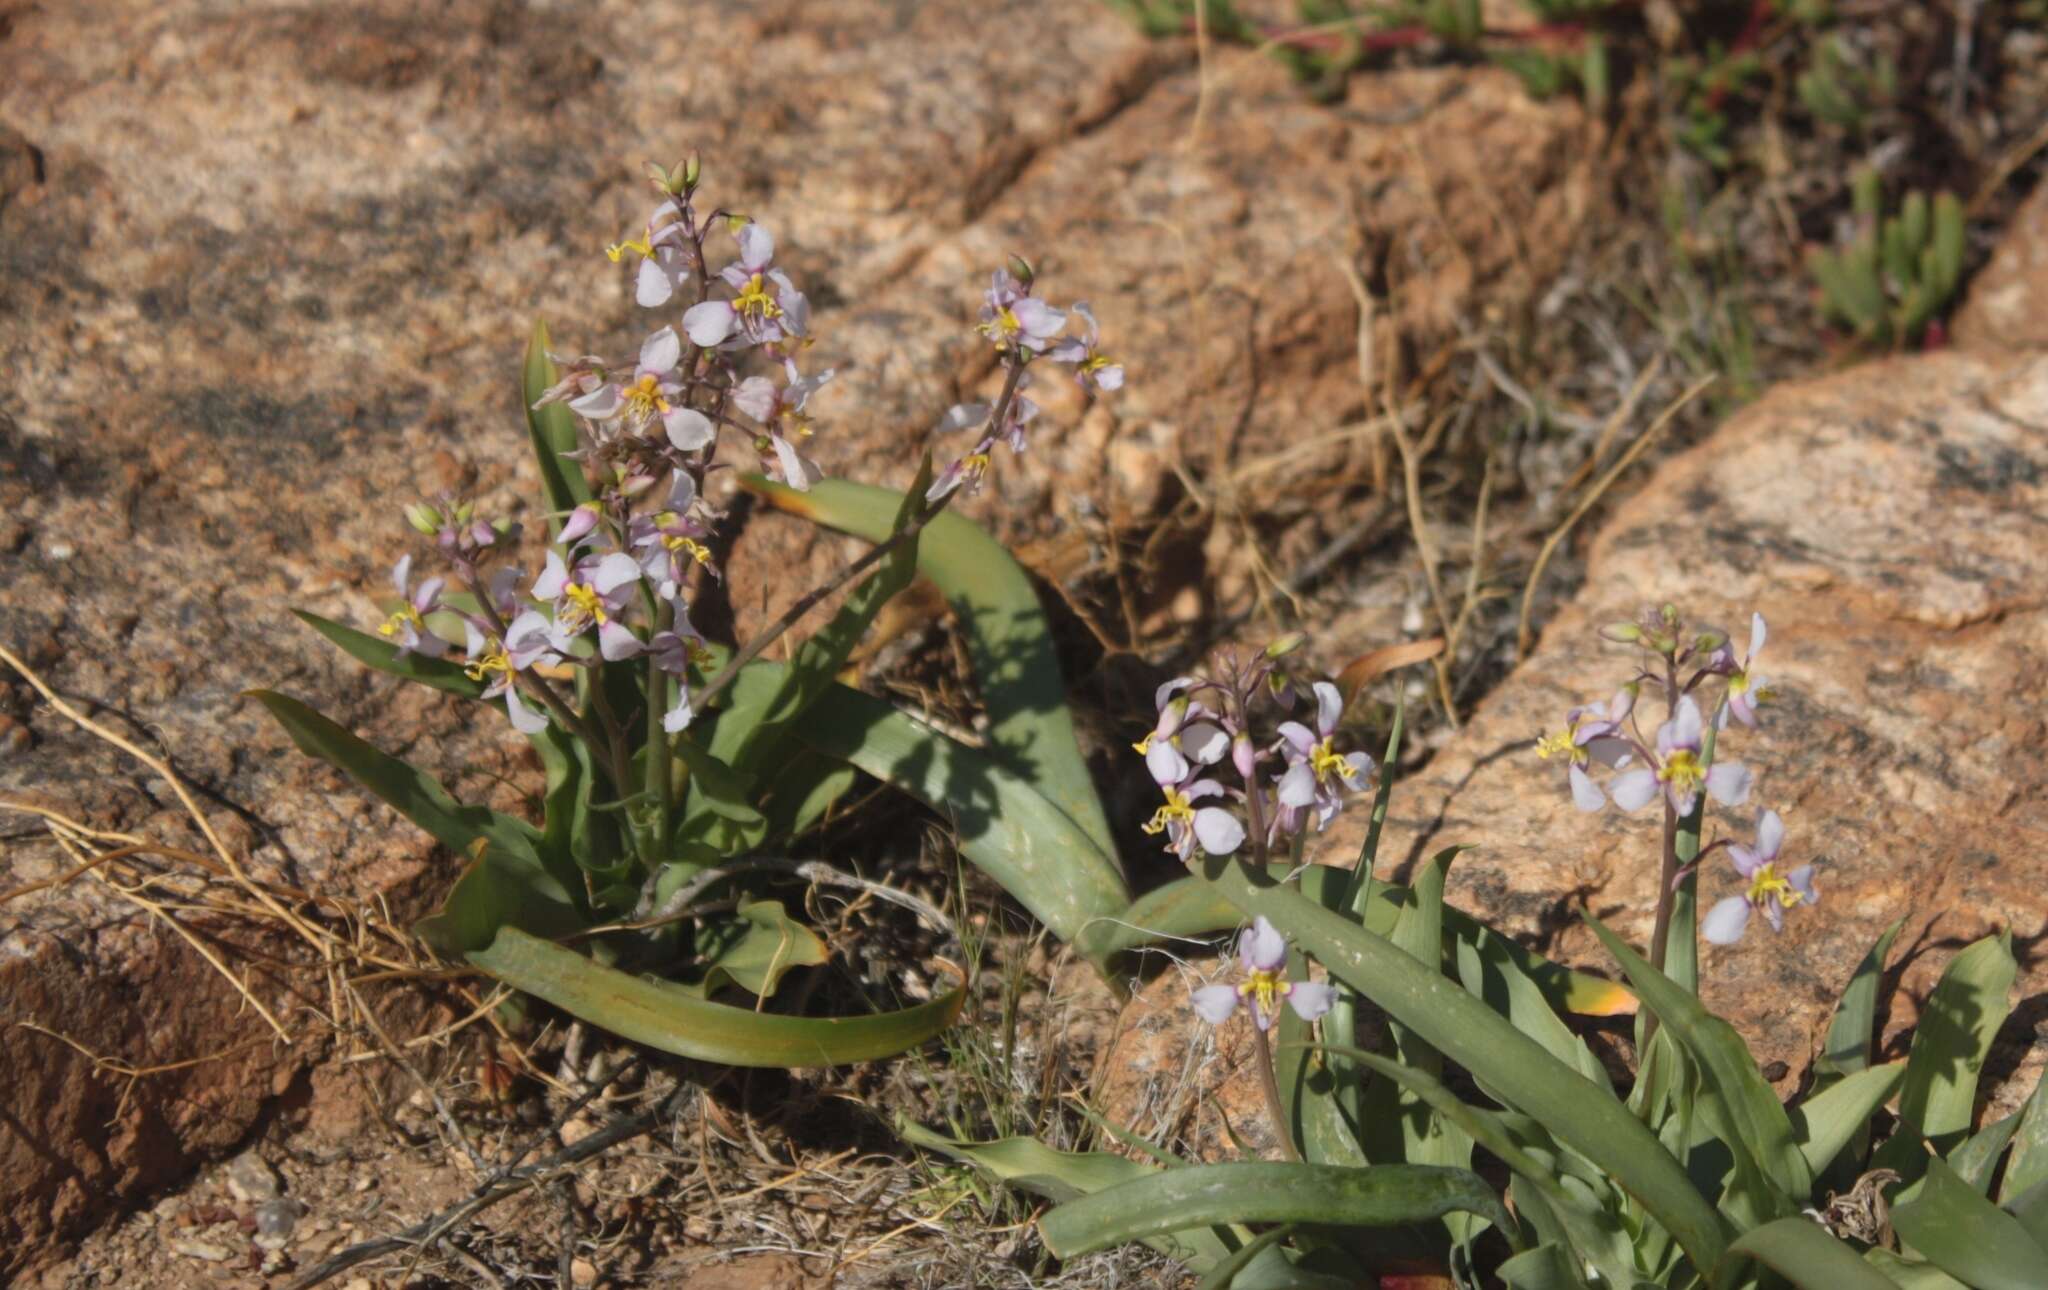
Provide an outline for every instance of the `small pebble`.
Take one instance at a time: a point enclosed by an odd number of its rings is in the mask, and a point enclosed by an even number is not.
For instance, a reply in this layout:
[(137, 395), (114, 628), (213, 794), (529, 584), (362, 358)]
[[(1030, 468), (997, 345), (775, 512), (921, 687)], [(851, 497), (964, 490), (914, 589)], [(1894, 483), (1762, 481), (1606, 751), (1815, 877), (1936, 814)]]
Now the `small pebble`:
[(570, 1271), (572, 1283), (580, 1287), (594, 1286), (598, 1277), (598, 1269), (592, 1261), (579, 1257), (572, 1260)]
[(261, 1249), (272, 1250), (282, 1248), (289, 1240), (299, 1217), (301, 1208), (297, 1202), (286, 1198), (279, 1198), (265, 1202), (256, 1209), (254, 1241)]
[(231, 1256), (231, 1252), (222, 1246), (208, 1242), (186, 1239), (172, 1240), (169, 1244), (173, 1252), (199, 1260), (218, 1263), (227, 1261)]
[(226, 1176), (228, 1190), (236, 1199), (245, 1203), (258, 1203), (276, 1199), (282, 1193), (277, 1173), (258, 1155), (251, 1150), (236, 1157), (227, 1165)]

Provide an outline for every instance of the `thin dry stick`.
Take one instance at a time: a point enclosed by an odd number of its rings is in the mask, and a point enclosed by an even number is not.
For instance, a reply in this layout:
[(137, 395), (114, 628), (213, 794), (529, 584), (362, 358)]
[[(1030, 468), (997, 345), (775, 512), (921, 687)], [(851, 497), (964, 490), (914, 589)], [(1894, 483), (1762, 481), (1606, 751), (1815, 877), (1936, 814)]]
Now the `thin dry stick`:
[(1592, 452), (1567, 482), (1566, 488), (1576, 489), (1596, 470), (1622, 428), (1634, 415), (1644, 393), (1663, 370), (1667, 354), (1660, 351), (1638, 375), (1621, 402), (1603, 425)]
[(1518, 624), (1517, 645), (1518, 658), (1526, 658), (1534, 640), (1530, 622), (1533, 604), (1533, 592), (1556, 548), (1613, 483), (1638, 459), (1647, 448), (1691, 401), (1715, 383), (1717, 376), (1709, 373), (1680, 394), (1622, 456), (1590, 489), (1564, 521), (1543, 543), (1524, 588)]

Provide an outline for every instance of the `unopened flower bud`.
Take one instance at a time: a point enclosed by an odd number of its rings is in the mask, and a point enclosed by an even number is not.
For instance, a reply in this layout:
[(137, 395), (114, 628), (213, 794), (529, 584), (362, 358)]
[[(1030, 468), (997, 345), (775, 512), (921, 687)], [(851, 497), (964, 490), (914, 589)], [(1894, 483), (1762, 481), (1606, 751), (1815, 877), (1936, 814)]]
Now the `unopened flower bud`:
[(623, 478), (619, 483), (617, 491), (620, 497), (628, 500), (641, 496), (661, 481), (656, 476), (645, 474), (635, 474)]
[(1675, 625), (1679, 620), (1679, 612), (1675, 604), (1666, 602), (1660, 609), (1660, 616), (1667, 625)]
[(685, 190), (693, 190), (698, 185), (701, 171), (701, 161), (698, 153), (694, 148), (679, 165), (681, 173), (682, 185)]
[(423, 535), (432, 536), (439, 532), (442, 525), (442, 515), (438, 508), (423, 502), (407, 507), (404, 514), (408, 524)]
[(1599, 635), (1605, 639), (1619, 643), (1637, 643), (1643, 639), (1643, 631), (1636, 623), (1625, 621), (1608, 624), (1599, 629)]
[(474, 518), (474, 502), (464, 502), (455, 507), (453, 514), (454, 522), (458, 524), (467, 524)]
[(1727, 642), (1727, 636), (1720, 632), (1709, 631), (1700, 633), (1694, 641), (1694, 651), (1701, 653), (1709, 653), (1718, 649)]
[(1021, 256), (1012, 254), (1009, 258), (1008, 266), (1012, 275), (1024, 289), (1029, 290), (1035, 279), (1035, 271), (1030, 262)]
[(1297, 631), (1283, 635), (1269, 644), (1264, 651), (1265, 657), (1271, 660), (1277, 660), (1295, 651), (1305, 644), (1307, 637), (1306, 633)]
[(1648, 638), (1647, 645), (1658, 653), (1667, 656), (1673, 655), (1677, 648), (1677, 642), (1673, 637), (1662, 635), (1656, 635)]
[(1233, 736), (1231, 749), (1233, 764), (1241, 776), (1248, 782), (1253, 780), (1256, 772), (1257, 752), (1253, 741), (1248, 732), (1240, 730)]
[(497, 538), (497, 530), (488, 522), (480, 519), (473, 522), (470, 532), (472, 541), (479, 547), (489, 546), (494, 544)]
[(595, 529), (599, 518), (599, 508), (596, 503), (585, 503), (574, 508), (563, 525), (558, 540), (566, 544), (577, 541)]

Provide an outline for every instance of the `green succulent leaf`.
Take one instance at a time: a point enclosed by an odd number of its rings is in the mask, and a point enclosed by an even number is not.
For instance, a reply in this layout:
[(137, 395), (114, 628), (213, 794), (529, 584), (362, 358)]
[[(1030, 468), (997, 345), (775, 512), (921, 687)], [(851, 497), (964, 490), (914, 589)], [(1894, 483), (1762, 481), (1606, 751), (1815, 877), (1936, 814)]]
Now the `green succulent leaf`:
[(470, 951), (468, 961), (501, 980), (619, 1036), (674, 1055), (733, 1066), (768, 1068), (825, 1067), (879, 1059), (919, 1047), (956, 1022), (965, 998), (961, 990), (901, 1011), (847, 1017), (811, 1018), (761, 1012), (701, 1000), (670, 983), (644, 979), (603, 966), (582, 955), (509, 926), (486, 949)]
[(1838, 1080), (1792, 1107), (1789, 1114), (1793, 1122), (1795, 1139), (1813, 1175), (1820, 1176), (1843, 1150), (1867, 1131), (1870, 1118), (1904, 1081), (1905, 1065), (1897, 1062), (1858, 1071)]
[(376, 670), (465, 698), (478, 699), (486, 688), (483, 682), (473, 680), (459, 663), (414, 652), (399, 656), (397, 647), (377, 637), (307, 611), (293, 610), (294, 615), (353, 658)]
[[(1002, 545), (965, 517), (949, 510), (930, 522), (919, 541), (917, 567), (948, 599), (959, 619), (989, 719), (989, 759), (1009, 765), (1066, 815), (1101, 855), (1115, 855), (1114, 839), (1077, 741), (1047, 618), (1025, 571)], [(774, 507), (877, 543), (890, 533), (903, 497), (890, 490), (826, 479), (804, 493), (751, 475), (740, 481)]]
[(780, 901), (758, 900), (740, 904), (731, 918), (708, 920), (699, 927), (695, 947), (704, 961), (702, 969), (687, 980), (672, 983), (699, 998), (708, 998), (730, 983), (763, 998), (773, 997), (783, 975), (794, 968), (821, 965), (829, 959), (828, 947), (812, 930), (789, 916)]
[(1882, 1272), (1892, 1284), (1902, 1290), (1970, 1290), (1972, 1289), (1932, 1264), (1924, 1261), (1904, 1258), (1887, 1249), (1874, 1249), (1865, 1252), (1864, 1261)]
[[(2008, 996), (2018, 972), (2007, 934), (1983, 939), (1967, 947), (1952, 960), (1927, 1001), (1914, 1032), (1899, 1101), (1899, 1116), (1942, 1151), (1952, 1148), (1967, 1134), (1973, 1121), (1978, 1078), (1992, 1042), (2009, 1011)], [(1914, 1134), (1896, 1134), (1877, 1155), (1878, 1162), (1900, 1170), (1910, 1183), (1921, 1152)]]
[(1892, 1224), (1902, 1239), (1934, 1265), (1977, 1290), (2038, 1290), (2048, 1266), (2048, 1248), (2036, 1241), (2016, 1218), (1994, 1206), (1938, 1157), (1922, 1154), (1924, 1174), (1913, 1195), (1892, 1209)]
[(2006, 1201), (2048, 1181), (2048, 1077), (2038, 1081), (2027, 1103), (2012, 1144), (2012, 1150), (2001, 1185), (2000, 1200)]
[(1869, 1067), (1872, 1047), (1875, 1012), (1886, 959), (1905, 921), (1902, 917), (1890, 925), (1862, 960), (1838, 1002), (1820, 1057), (1816, 1062), (1816, 1089)]
[(1511, 1290), (1582, 1290), (1587, 1284), (1579, 1272), (1574, 1257), (1564, 1248), (1554, 1243), (1547, 1243), (1507, 1259), (1497, 1270), (1503, 1284)]
[(1477, 1214), (1509, 1231), (1513, 1222), (1489, 1186), (1469, 1170), (1425, 1165), (1385, 1165), (1361, 1169), (1322, 1165), (1243, 1162), (1194, 1166), (1152, 1174), (1059, 1205), (1039, 1219), (1046, 1247), (1064, 1259), (1116, 1245), (1207, 1226), (1241, 1223), (1298, 1222), (1367, 1227), (1410, 1225), (1458, 1212)]
[(1980, 1194), (1987, 1195), (2000, 1158), (2015, 1134), (2021, 1120), (2021, 1112), (2015, 1112), (1979, 1130), (1949, 1154), (1947, 1162), (1957, 1175)]
[(530, 337), (522, 371), (521, 393), (531, 440), (548, 506), (556, 514), (549, 517), (550, 536), (559, 532), (569, 510), (593, 497), (580, 464), (562, 455), (577, 450), (579, 442), (573, 414), (562, 402), (535, 409), (534, 403), (559, 380), (559, 373), (548, 353), (551, 341), (544, 321), (536, 320)]
[(1731, 1262), (1751, 1258), (1779, 1272), (1803, 1290), (1897, 1290), (1890, 1280), (1863, 1260), (1856, 1251), (1805, 1216), (1784, 1217), (1749, 1230), (1730, 1245), (1728, 1257)]

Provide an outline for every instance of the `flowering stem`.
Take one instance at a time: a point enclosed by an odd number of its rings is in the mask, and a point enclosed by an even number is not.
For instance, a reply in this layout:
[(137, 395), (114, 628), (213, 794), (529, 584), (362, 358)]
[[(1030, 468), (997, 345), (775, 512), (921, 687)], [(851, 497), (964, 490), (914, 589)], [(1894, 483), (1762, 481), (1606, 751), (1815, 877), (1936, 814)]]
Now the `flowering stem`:
[(1255, 1024), (1253, 1028), (1256, 1048), (1255, 1062), (1260, 1078), (1269, 1116), (1284, 1156), (1291, 1162), (1300, 1163), (1302, 1158), (1293, 1141), (1277, 1081), (1272, 1054), (1266, 1031)]
[[(875, 546), (833, 578), (796, 601), (777, 620), (742, 647), (696, 696), (694, 703), (701, 710), (708, 710), (715, 699), (734, 682), (741, 668), (755, 659), (766, 647), (796, 624), (815, 605), (844, 587), (904, 543), (914, 539), (949, 506), (956, 493), (948, 493), (923, 508), (906, 526)], [(991, 413), (990, 426), (1001, 426), (1018, 389), (1024, 370), (1023, 362), (1013, 363), (1001, 395)]]

